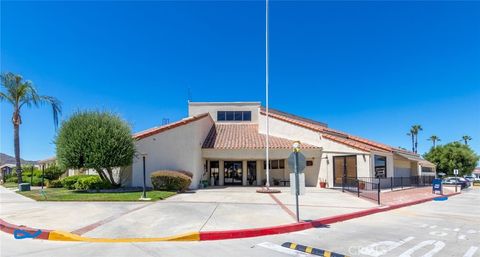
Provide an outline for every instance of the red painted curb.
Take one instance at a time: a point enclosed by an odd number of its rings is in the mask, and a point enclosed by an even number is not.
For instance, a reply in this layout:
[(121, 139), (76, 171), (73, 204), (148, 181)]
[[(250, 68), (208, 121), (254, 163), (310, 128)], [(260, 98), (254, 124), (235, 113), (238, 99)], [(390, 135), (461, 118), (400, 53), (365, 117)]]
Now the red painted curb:
[(235, 230), (215, 231), (210, 231), (200, 232), (200, 241), (217, 240), (234, 239), (252, 237), (280, 234), (294, 232), (308, 229), (316, 227), (320, 227), (335, 223), (344, 221), (369, 215), (418, 204), (430, 201), (436, 198), (447, 196), (453, 196), (461, 193), (453, 193), (446, 195), (432, 197), (413, 201), (405, 203), (397, 204), (385, 207), (377, 207), (356, 212), (332, 216), (307, 222), (294, 223), (285, 225), (259, 228)]
[[(19, 229), (27, 232), (31, 234), (33, 234), (39, 230), (39, 229), (28, 227), (21, 225), (20, 226), (13, 224), (7, 222), (2, 219), (0, 219), (0, 230), (7, 233), (12, 234), (13, 234), (15, 230)], [(34, 239), (44, 239), (48, 240), (49, 234), (52, 230), (47, 230), (41, 229), (41, 234), (37, 237)]]

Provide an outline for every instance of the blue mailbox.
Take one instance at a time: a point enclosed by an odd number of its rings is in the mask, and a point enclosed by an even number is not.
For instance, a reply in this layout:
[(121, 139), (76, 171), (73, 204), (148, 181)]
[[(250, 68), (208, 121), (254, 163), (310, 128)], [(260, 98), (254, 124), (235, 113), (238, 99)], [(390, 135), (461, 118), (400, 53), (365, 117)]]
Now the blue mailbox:
[(443, 195), (442, 180), (437, 178), (438, 179), (433, 179), (432, 184), (432, 192), (434, 195), (437, 191), (440, 192), (441, 195)]

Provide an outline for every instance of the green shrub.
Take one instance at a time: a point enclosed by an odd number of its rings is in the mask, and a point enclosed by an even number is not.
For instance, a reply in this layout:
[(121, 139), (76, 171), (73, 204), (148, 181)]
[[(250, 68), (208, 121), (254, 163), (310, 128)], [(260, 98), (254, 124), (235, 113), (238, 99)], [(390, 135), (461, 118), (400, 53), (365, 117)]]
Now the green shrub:
[(47, 184), (47, 187), (50, 188), (62, 188), (63, 186), (61, 181), (59, 180), (49, 180)]
[(77, 182), (74, 185), (75, 189), (78, 190), (94, 190), (105, 189), (111, 187), (109, 183), (105, 181), (104, 180), (103, 182), (99, 176), (83, 176), (79, 178), (78, 178)]
[(192, 179), (193, 178), (193, 174), (192, 173), (188, 171), (179, 170), (175, 172), (178, 172), (187, 176), (191, 178)]
[[(42, 182), (42, 181), (41, 177), (34, 176), (32, 179), (30, 176), (22, 176), (22, 179), (23, 183), (30, 183), (32, 187), (33, 186), (41, 186)], [(6, 178), (6, 182), (9, 182), (18, 183), (18, 178), (16, 177), (11, 177), (7, 179)], [(49, 181), (45, 179), (44, 181), (44, 185)]]
[(165, 170), (157, 171), (151, 174), (151, 181), (153, 186), (155, 190), (179, 191), (181, 192), (187, 189), (191, 182), (191, 178), (183, 173), (182, 172)]
[(71, 190), (75, 189), (75, 184), (78, 180), (79, 178), (89, 176), (95, 176), (93, 175), (74, 175), (61, 179), (63, 180), (60, 180), (64, 188)]
[[(30, 168), (29, 169), (23, 170), (22, 173), (22, 177), (30, 177), (32, 172)], [(42, 175), (42, 171), (38, 169), (34, 169), (33, 172), (33, 176), (36, 177), (41, 177)]]
[(7, 177), (6, 182), (8, 182), (18, 183), (18, 177), (14, 176), (8, 178)]
[(65, 173), (65, 170), (64, 170), (59, 167), (55, 165), (51, 166), (46, 169), (45, 170), (45, 178), (51, 180), (57, 180), (59, 179), (61, 175)]
[[(23, 183), (30, 183), (32, 187), (33, 186), (41, 186), (42, 184), (42, 178), (40, 177), (36, 177), (35, 175), (32, 179), (30, 176), (22, 176), (22, 179)], [(46, 178), (44, 181), (44, 184), (45, 186), (48, 181)]]

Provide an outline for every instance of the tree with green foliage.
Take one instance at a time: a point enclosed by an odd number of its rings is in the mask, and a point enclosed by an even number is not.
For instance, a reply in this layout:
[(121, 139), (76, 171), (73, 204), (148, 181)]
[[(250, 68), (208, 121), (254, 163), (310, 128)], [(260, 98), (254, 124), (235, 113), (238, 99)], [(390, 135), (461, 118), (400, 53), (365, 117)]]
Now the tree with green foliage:
[(462, 135), (462, 140), (463, 140), (465, 145), (468, 145), (468, 141), (472, 140), (472, 137), (468, 136), (469, 135), (464, 135), (463, 137)]
[(431, 141), (434, 148), (436, 147), (436, 142), (441, 141), (441, 140), (438, 136), (434, 135), (431, 135), (433, 136), (429, 136), (431, 137), (426, 140)]
[(6, 101), (12, 105), (13, 109), (12, 121), (14, 129), (14, 151), (16, 162), (16, 171), (18, 179), (18, 183), (22, 183), (22, 175), (20, 151), (20, 126), (22, 122), (21, 113), (22, 107), (29, 107), (33, 106), (37, 107), (40, 105), (46, 104), (51, 105), (52, 109), (54, 125), (56, 129), (58, 122), (58, 117), (61, 113), (61, 102), (52, 96), (39, 95), (37, 91), (33, 86), (32, 82), (23, 80), (23, 78), (19, 75), (8, 72), (0, 76), (1, 85), (7, 92), (0, 92), (0, 101)]
[(428, 153), (424, 154), (423, 158), (437, 165), (437, 172), (442, 172), (453, 176), (453, 169), (459, 169), (459, 175), (464, 175), (471, 174), (475, 168), (479, 160), (479, 156), (477, 156), (473, 150), (467, 145), (462, 144), (458, 142), (453, 142), (448, 144), (435, 147), (432, 147)]
[(116, 182), (114, 178), (113, 171), (113, 167), (122, 167), (131, 165), (134, 157), (135, 149), (130, 126), (118, 116), (108, 112), (86, 111), (76, 113), (62, 124), (55, 141), (57, 157), (59, 162), (62, 167), (77, 169), (84, 168), (96, 170), (102, 180), (107, 182), (114, 186), (120, 186), (120, 181)]

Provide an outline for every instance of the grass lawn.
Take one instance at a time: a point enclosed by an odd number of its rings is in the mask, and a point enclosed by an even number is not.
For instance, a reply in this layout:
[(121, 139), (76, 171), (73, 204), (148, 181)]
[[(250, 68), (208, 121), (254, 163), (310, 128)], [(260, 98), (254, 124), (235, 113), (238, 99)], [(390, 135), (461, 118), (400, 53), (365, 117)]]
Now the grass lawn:
[[(142, 192), (109, 193), (89, 193), (77, 192), (69, 190), (62, 188), (45, 188), (43, 196), (40, 192), (40, 190), (36, 190), (20, 192), (16, 192), (32, 199), (39, 201), (138, 201), (142, 194)], [(151, 201), (162, 200), (167, 198), (176, 194), (175, 192), (161, 191), (147, 191), (147, 197), (151, 199)]]
[(14, 182), (7, 182), (1, 185), (4, 186), (6, 188), (17, 188), (18, 186), (18, 184)]

